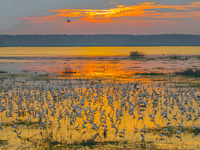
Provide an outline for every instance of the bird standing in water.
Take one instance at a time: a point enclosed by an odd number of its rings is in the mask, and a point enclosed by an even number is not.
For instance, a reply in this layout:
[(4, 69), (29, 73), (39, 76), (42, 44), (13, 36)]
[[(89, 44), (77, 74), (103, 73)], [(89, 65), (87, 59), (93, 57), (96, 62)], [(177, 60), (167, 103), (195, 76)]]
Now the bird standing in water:
[(131, 78), (133, 79), (138, 78), (142, 75), (138, 75), (133, 77)]

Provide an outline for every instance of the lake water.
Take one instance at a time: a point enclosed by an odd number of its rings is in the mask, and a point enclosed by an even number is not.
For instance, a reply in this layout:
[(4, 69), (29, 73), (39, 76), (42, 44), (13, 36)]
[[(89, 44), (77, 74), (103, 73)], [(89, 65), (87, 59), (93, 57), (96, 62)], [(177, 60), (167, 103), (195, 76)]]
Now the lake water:
[[(170, 73), (178, 69), (182, 69), (194, 67), (199, 67), (200, 65), (199, 59), (194, 58), (200, 54), (200, 46), (194, 47), (188, 46), (179, 46), (175, 47), (171, 46), (162, 46), (158, 47), (0, 47), (0, 71), (6, 71), (10, 73), (17, 73), (23, 71), (36, 72), (61, 72), (67, 68), (78, 72), (86, 74), (99, 75), (119, 75), (128, 73), (141, 72), (163, 72)], [(144, 60), (134, 61), (129, 58), (130, 51), (137, 51), (145, 53), (147, 58), (155, 58), (151, 60)], [(186, 61), (170, 61), (166, 56), (173, 55), (192, 55), (193, 58)], [(165, 54), (164, 58), (163, 54)]]
[(200, 55), (200, 46), (158, 46), (156, 47), (1, 47), (0, 50), (0, 56), (10, 56), (14, 57), (19, 56), (25, 56), (23, 57), (30, 56), (47, 56), (45, 57), (52, 56), (58, 56), (56, 57), (63, 56), (63, 57), (70, 56), (106, 56), (125, 55), (129, 55), (131, 51), (137, 51), (142, 52), (148, 55), (166, 54), (193, 55)]

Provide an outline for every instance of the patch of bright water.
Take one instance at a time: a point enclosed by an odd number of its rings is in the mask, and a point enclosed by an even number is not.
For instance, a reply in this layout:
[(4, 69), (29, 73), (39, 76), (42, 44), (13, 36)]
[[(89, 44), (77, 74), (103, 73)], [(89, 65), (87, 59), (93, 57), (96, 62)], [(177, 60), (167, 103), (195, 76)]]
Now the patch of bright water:
[(79, 56), (104, 56), (125, 55), (129, 55), (131, 51), (137, 51), (142, 52), (148, 55), (152, 55), (150, 54), (157, 55), (169, 54), (188, 55), (199, 55), (200, 50), (200, 46), (153, 46), (151, 47), (2, 47), (0, 48), (0, 52), (1, 56), (6, 57), (17, 57), (34, 57), (32, 56), (41, 57), (39, 56), (46, 57), (54, 57), (58, 56), (58, 57)]

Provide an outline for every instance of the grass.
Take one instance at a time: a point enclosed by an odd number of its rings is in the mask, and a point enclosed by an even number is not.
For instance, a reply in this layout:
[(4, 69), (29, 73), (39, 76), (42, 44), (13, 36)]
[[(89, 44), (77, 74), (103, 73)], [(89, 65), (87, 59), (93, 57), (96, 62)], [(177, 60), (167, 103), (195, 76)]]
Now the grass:
[(0, 140), (0, 146), (3, 146), (8, 144), (8, 141), (6, 140)]
[(5, 71), (4, 71), (0, 71), (0, 73), (9, 73)]
[(10, 74), (6, 72), (3, 74), (1, 74), (2, 78), (7, 79), (10, 77), (11, 78), (25, 77), (27, 77), (25, 75), (21, 74)]
[(147, 73), (149, 72), (146, 72), (142, 73), (137, 73), (137, 75), (141, 74), (142, 75), (165, 75), (162, 73), (153, 72)]
[(187, 70), (180, 71), (176, 71), (175, 74), (176, 75), (184, 75), (189, 76), (200, 77), (200, 69), (185, 69)]
[(134, 60), (137, 59), (141, 59), (145, 57), (145, 54), (141, 52), (135, 51), (131, 51), (130, 54), (130, 58)]
[[(152, 129), (147, 129), (146, 132), (147, 133), (153, 132), (155, 134), (159, 134), (157, 133), (165, 135), (169, 137), (173, 137), (171, 136), (175, 135), (176, 132), (180, 130), (180, 128), (179, 126), (176, 130), (174, 127), (168, 127), (168, 129), (168, 131), (163, 131), (164, 128), (167, 128), (167, 127), (162, 127), (158, 128)], [(185, 133), (183, 134), (190, 133), (194, 133), (194, 135), (196, 135), (200, 134), (200, 129), (196, 129), (192, 127), (189, 127), (185, 126), (187, 127), (182, 127), (181, 129), (181, 133)]]
[[(30, 122), (20, 121), (18, 122), (17, 123), (19, 125), (39, 125), (41, 123), (37, 122)], [(16, 123), (4, 123), (6, 124), (2, 124), (5, 126), (14, 126)]]
[(185, 60), (189, 59), (187, 57), (184, 59), (179, 55), (171, 55), (166, 58), (168, 58), (172, 60)]
[(175, 55), (171, 55), (165, 56), (164, 55), (161, 57), (159, 57), (159, 59), (163, 59), (176, 60), (187, 60), (191, 57), (178, 55), (173, 54)]
[(156, 58), (148, 58), (146, 59), (147, 61), (154, 60), (155, 62)]
[(167, 70), (165, 68), (161, 67), (157, 67), (152, 69), (163, 70)]
[(43, 142), (43, 149), (57, 150), (60, 149), (121, 149), (119, 150), (128, 149), (136, 149), (141, 150), (146, 149), (150, 149), (154, 150), (159, 149), (152, 141), (146, 141), (138, 142), (140, 141), (135, 142), (119, 141), (112, 141), (96, 142), (92, 139), (88, 139), (90, 140), (84, 140), (81, 142), (80, 143), (76, 142), (71, 144), (63, 143), (55, 141), (48, 141), (45, 145)]
[(65, 66), (64, 70), (60, 73), (67, 74), (72, 74), (77, 72), (73, 70), (72, 70), (68, 64), (68, 67)]
[(142, 142), (137, 142), (134, 144), (134, 148), (132, 149), (148, 149), (151, 150), (149, 149), (153, 150), (160, 149), (151, 141), (140, 141)]

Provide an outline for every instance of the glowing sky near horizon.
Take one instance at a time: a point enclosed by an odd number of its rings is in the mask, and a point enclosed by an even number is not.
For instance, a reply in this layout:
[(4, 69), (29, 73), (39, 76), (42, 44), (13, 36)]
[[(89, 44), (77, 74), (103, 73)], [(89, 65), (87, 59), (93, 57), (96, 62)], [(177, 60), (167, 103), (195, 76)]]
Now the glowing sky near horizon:
[[(119, 0), (113, 1), (103, 0), (99, 1), (87, 0), (42, 0), (44, 1), (36, 0), (0, 0), (0, 9), (2, 13), (0, 13), (0, 34), (169, 34), (173, 33), (186, 34), (200, 34), (200, 2), (193, 0), (194, 1), (186, 0), (168, 0), (167, 2), (163, 0), (155, 1), (135, 0), (134, 2), (130, 0)], [(66, 22), (67, 18), (72, 22)]]

